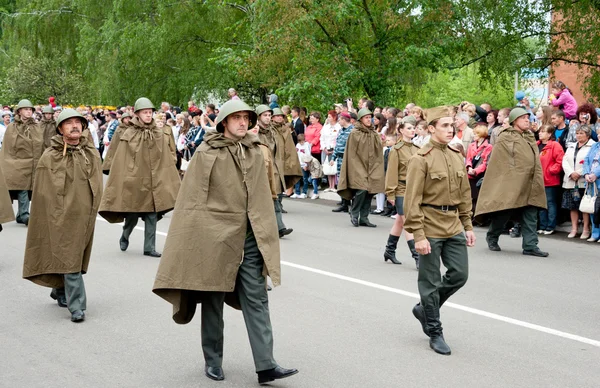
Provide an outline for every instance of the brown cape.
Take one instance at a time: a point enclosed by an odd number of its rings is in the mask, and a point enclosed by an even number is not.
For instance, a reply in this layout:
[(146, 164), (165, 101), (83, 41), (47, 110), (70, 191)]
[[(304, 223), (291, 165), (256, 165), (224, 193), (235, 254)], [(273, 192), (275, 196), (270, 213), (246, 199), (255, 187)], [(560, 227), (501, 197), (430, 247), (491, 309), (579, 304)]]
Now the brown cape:
[(12, 206), (12, 202), (10, 198), (9, 192), (5, 182), (4, 177), (1, 166), (0, 167), (0, 224), (13, 221), (15, 218), (14, 212)]
[(277, 228), (270, 187), (264, 159), (258, 138), (250, 133), (237, 143), (216, 132), (207, 132), (203, 142), (195, 153), (187, 169), (179, 195), (152, 291), (173, 305), (173, 320), (181, 325), (190, 322), (193, 317), (197, 303), (201, 302), (202, 291), (218, 291), (230, 293), (226, 301), (231, 304), (238, 271), (242, 258), (248, 223), (250, 223), (265, 264), (263, 273), (270, 276), (275, 286), (280, 284), (280, 252)]
[[(283, 144), (284, 154), (278, 154), (278, 158), (283, 157), (283, 170), (284, 178), (283, 183), (284, 187), (278, 192), (280, 193), (294, 186), (303, 176), (302, 171), (293, 139), (291, 133), (291, 128), (289, 123), (279, 124), (273, 123), (272, 128), (275, 130), (274, 135), (278, 144)], [(276, 179), (278, 178), (276, 172)]]
[(476, 215), (490, 213), (510, 209), (515, 209), (527, 206), (533, 206), (546, 209), (547, 205), (543, 177), (538, 148), (534, 138), (530, 133), (521, 133), (513, 128), (509, 127), (500, 131), (492, 150), (485, 176), (477, 202)]
[(43, 133), (42, 129), (35, 122), (32, 118), (23, 121), (19, 115), (15, 115), (15, 121), (7, 126), (0, 154), (0, 163), (2, 167), (7, 187), (12, 191), (32, 190), (33, 186), (35, 168), (44, 150), (43, 141), (44, 143)]
[(56, 134), (57, 136), (56, 128), (57, 130), (56, 121), (53, 119), (49, 120), (43, 119), (42, 120), (39, 124), (43, 132), (44, 138), (44, 149), (45, 149), (51, 146), (51, 140)]
[(354, 129), (349, 135), (343, 157), (338, 186), (338, 194), (342, 197), (349, 200), (353, 198), (353, 190), (365, 190), (372, 194), (383, 193), (385, 190), (385, 179), (383, 153), (383, 148), (380, 136), (376, 131), (364, 127), (361, 123), (357, 122)]
[(100, 168), (101, 163), (99, 154), (92, 143), (83, 135), (78, 146), (67, 146), (66, 156), (63, 156), (64, 143), (62, 136), (57, 135), (52, 138), (52, 146), (45, 151), (38, 164), (31, 206), (31, 214), (28, 229), (22, 277), (42, 286), (60, 288), (64, 286), (63, 274), (82, 272), (86, 274), (90, 258), (97, 213), (102, 195), (102, 176)]
[(109, 174), (113, 159), (117, 149), (121, 135), (124, 133), (125, 129), (129, 127), (132, 124), (126, 124), (121, 121), (118, 126), (113, 135), (111, 142), (108, 147), (108, 150), (105, 157), (102, 165), (102, 169), (103, 173), (107, 175)]
[(175, 164), (176, 159), (173, 135), (169, 126), (159, 129), (155, 126), (155, 122), (145, 125), (136, 117), (131, 120), (131, 125), (121, 134), (119, 139), (113, 139), (111, 146), (117, 146), (112, 163), (116, 166), (111, 168), (100, 208), (99, 214), (110, 223), (123, 222), (126, 213), (158, 213), (160, 217), (174, 208), (180, 185), (180, 179)]

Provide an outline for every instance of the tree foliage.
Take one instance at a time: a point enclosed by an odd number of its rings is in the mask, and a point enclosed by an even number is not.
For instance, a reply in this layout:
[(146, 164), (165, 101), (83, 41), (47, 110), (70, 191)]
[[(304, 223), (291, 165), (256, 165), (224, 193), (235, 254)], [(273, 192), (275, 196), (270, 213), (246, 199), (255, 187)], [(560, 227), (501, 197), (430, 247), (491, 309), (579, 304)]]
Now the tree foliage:
[[(0, 6), (1, 30), (0, 74), (8, 85), (16, 84), (15, 72), (21, 65), (24, 49), (33, 58), (63, 67), (68, 74), (81, 76), (86, 87), (70, 93), (85, 103), (116, 104), (132, 103), (140, 95), (184, 105), (192, 95), (201, 101), (211, 95), (225, 97), (226, 88), (235, 87), (244, 99), (255, 102), (264, 101), (268, 93), (274, 92), (294, 104), (326, 109), (332, 101), (340, 101), (349, 96), (367, 96), (381, 104), (392, 105), (411, 100), (446, 104), (456, 96), (431, 87), (432, 80), (453, 79), (467, 67), (477, 85), (482, 82), (494, 93), (493, 83), (505, 83), (509, 75), (524, 68), (539, 69), (565, 59), (589, 69), (588, 90), (597, 96), (600, 74), (594, 47), (598, 47), (598, 8), (593, 0), (539, 0), (535, 2), (483, 0), (109, 0), (101, 3), (90, 0), (11, 0)], [(6, 90), (14, 101), (25, 90), (10, 86)], [(566, 22), (550, 25), (550, 11), (561, 15)]]

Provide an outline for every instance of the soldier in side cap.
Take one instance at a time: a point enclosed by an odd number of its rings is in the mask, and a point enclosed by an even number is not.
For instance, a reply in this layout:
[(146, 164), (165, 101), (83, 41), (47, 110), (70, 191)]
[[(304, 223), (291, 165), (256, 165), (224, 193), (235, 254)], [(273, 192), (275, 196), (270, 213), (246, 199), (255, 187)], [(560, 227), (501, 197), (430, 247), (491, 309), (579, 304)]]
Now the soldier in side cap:
[(28, 230), (23, 269), (23, 277), (39, 285), (52, 288), (51, 297), (57, 301), (60, 307), (68, 307), (73, 322), (84, 321), (87, 299), (82, 275), (86, 273), (90, 259), (97, 213), (103, 190), (100, 156), (92, 143), (84, 132), (88, 124), (86, 119), (74, 109), (65, 109), (58, 117), (58, 125), (50, 147), (44, 153), (40, 159), (36, 171), (30, 224)]
[(374, 195), (385, 191), (385, 179), (382, 142), (372, 123), (372, 112), (367, 108), (362, 108), (358, 113), (356, 125), (347, 140), (342, 163), (338, 188), (338, 195), (347, 200), (352, 200), (350, 212), (352, 225), (356, 226), (377, 227), (368, 220), (372, 199)]
[[(468, 276), (468, 261), (467, 246), (474, 247), (475, 239), (471, 222), (472, 208), (469, 183), (463, 159), (459, 152), (447, 146), (454, 136), (453, 119), (449, 107), (439, 107), (427, 110), (426, 117), (431, 138), (409, 161), (406, 179), (406, 192), (404, 198), (405, 230), (414, 235), (415, 247), (420, 256), (419, 263), (418, 285), (421, 301), (413, 309), (413, 313), (420, 322), (424, 333), (430, 337), (430, 347), (439, 354), (450, 355), (451, 351), (444, 338), (440, 318), (440, 309), (447, 299), (456, 292), (466, 283)], [(443, 278), (440, 273), (440, 258), (447, 270)]]
[[(241, 100), (230, 100), (223, 105), (216, 120), (216, 131), (209, 131), (189, 164), (177, 202), (153, 289), (155, 293), (173, 305), (173, 318), (176, 323), (187, 324), (192, 320), (198, 303), (201, 303), (202, 345), (205, 362), (205, 373), (208, 378), (219, 381), (224, 379), (223, 363), (223, 316), (224, 302), (242, 310), (248, 333), (259, 383), (263, 384), (298, 373), (297, 369), (285, 369), (279, 366), (273, 356), (273, 338), (266, 287), (266, 277), (270, 276), (275, 286), (280, 285), (280, 253), (271, 187), (260, 140), (248, 131), (257, 121), (257, 114)], [(188, 238), (190, 229), (202, 236), (202, 240)]]
[(520, 217), (523, 241), (522, 243), (523, 255), (546, 257), (550, 254), (539, 249), (537, 232), (538, 210), (547, 206), (544, 182), (538, 147), (533, 134), (530, 130), (529, 114), (525, 109), (517, 107), (512, 110), (509, 115), (509, 122), (511, 126), (500, 130), (490, 158), (477, 203), (476, 215), (490, 214), (492, 220), (486, 238), (490, 251), (500, 251), (499, 238), (504, 230), (504, 226), (514, 215)]
[(3, 170), (7, 187), (13, 200), (18, 200), (18, 212), (16, 216), (17, 223), (28, 225), (29, 221), (29, 212), (30, 196), (33, 185), (35, 168), (44, 150), (44, 134), (33, 118), (34, 106), (29, 100), (24, 99), (19, 102), (16, 108), (15, 120), (7, 126), (0, 152), (0, 164)]

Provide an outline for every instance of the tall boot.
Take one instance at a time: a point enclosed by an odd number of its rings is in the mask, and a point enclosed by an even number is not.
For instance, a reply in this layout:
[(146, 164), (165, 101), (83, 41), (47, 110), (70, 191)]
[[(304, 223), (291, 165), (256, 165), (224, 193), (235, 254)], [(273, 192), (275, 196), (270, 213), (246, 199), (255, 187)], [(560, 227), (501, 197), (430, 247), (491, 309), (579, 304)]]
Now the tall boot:
[(332, 210), (332, 212), (347, 212), (349, 211), (349, 207), (350, 201), (346, 200), (347, 199), (342, 199), (341, 204), (338, 208)]
[(387, 262), (389, 260), (394, 264), (402, 264), (401, 262), (396, 259), (395, 253), (397, 246), (399, 238), (399, 236), (394, 236), (390, 234), (385, 248), (384, 258), (384, 262)]
[(415, 261), (417, 271), (419, 268), (419, 254), (416, 250), (415, 246), (415, 242), (413, 238), (412, 240), (407, 241), (407, 244), (411, 253), (412, 256)]
[(427, 324), (427, 330), (429, 334), (430, 338), (430, 346), (436, 353), (444, 355), (451, 355), (451, 350), (448, 345), (447, 345), (443, 336), (443, 332), (441, 323), (440, 319), (439, 308), (429, 305), (424, 307)]

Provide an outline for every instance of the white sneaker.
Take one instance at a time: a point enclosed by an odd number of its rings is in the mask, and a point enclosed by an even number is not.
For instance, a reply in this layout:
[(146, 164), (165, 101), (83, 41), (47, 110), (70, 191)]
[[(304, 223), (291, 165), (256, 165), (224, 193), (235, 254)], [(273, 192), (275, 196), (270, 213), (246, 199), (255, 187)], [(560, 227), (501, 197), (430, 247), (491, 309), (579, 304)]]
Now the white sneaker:
[(311, 197), (312, 200), (314, 200), (319, 198), (319, 195), (317, 194), (313, 194)]
[(397, 217), (397, 213), (396, 215), (392, 215), (391, 217), (392, 219), (396, 219)]
[(550, 235), (554, 233), (554, 230), (547, 230), (543, 232), (545, 236), (546, 235)]
[(303, 193), (301, 194), (296, 198), (302, 199), (306, 199), (307, 197), (307, 195)]
[(331, 189), (328, 188), (323, 191), (325, 192), (331, 192)]
[(539, 230), (538, 229), (537, 234), (541, 234), (540, 235), (544, 233), (544, 231), (543, 230)]
[(289, 197), (289, 198), (294, 199), (300, 198), (299, 197), (299, 195), (298, 195), (294, 193), (294, 194)]

